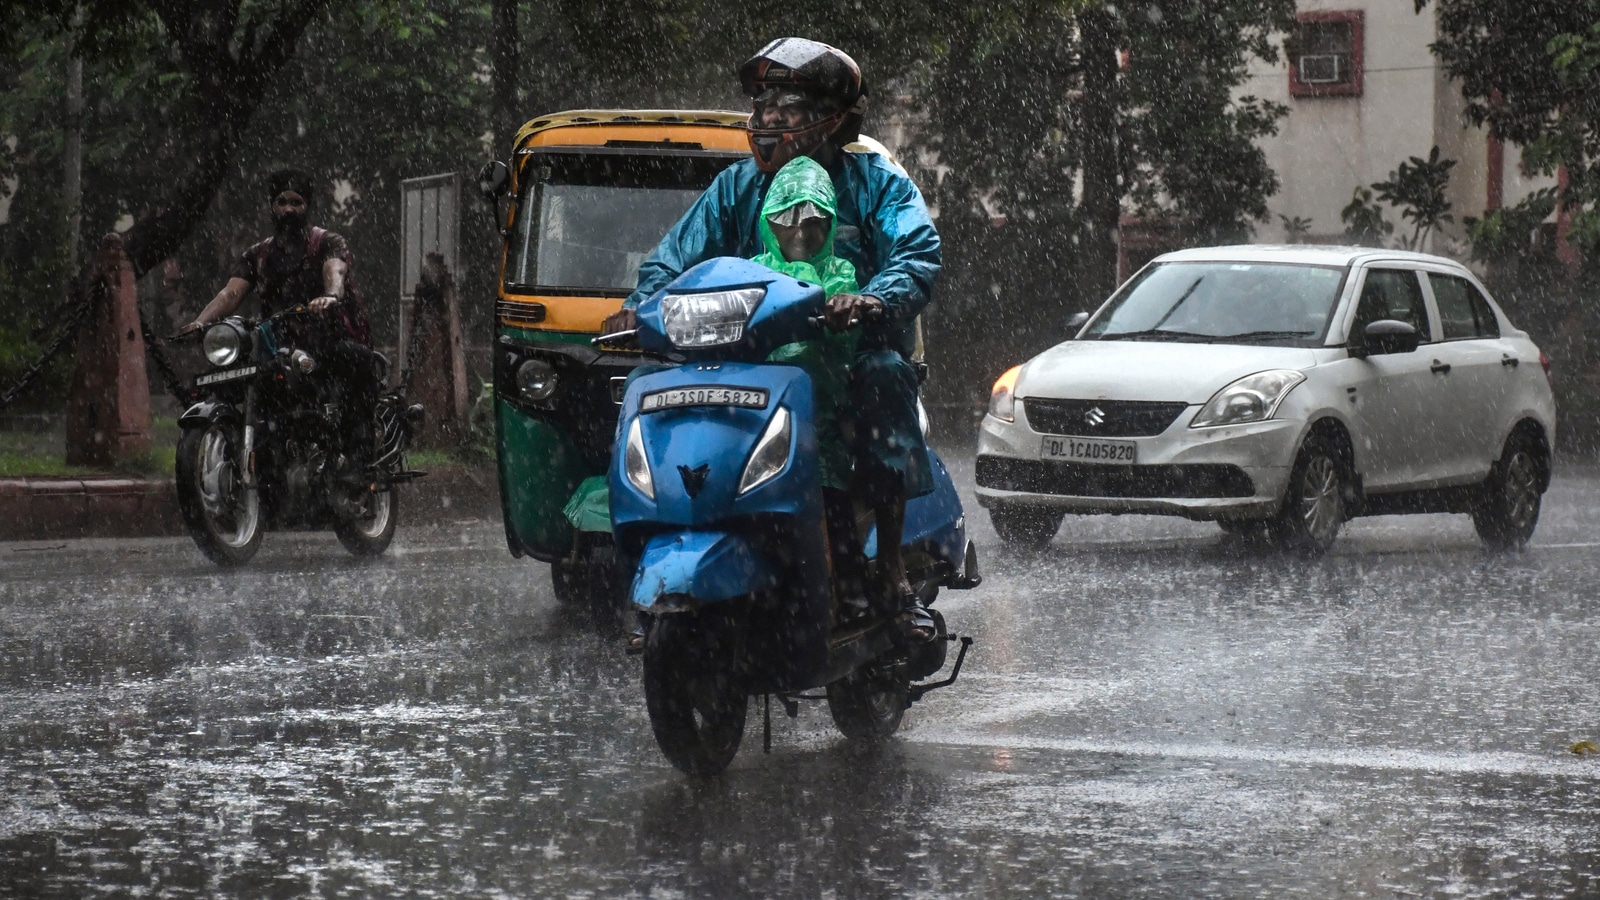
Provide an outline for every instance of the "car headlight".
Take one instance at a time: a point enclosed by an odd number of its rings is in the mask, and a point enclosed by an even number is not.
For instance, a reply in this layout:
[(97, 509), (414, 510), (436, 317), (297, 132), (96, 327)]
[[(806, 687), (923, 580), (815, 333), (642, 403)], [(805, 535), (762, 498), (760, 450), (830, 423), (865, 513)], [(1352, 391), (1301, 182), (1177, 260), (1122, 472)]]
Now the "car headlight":
[(230, 365), (238, 359), (243, 347), (243, 336), (234, 325), (225, 322), (212, 325), (205, 332), (202, 342), (202, 348), (209, 362), (214, 366), (221, 367)]
[(1293, 370), (1271, 370), (1254, 374), (1238, 379), (1217, 392), (1194, 418), (1189, 427), (1210, 427), (1263, 421), (1271, 418), (1285, 396), (1306, 378), (1303, 372)]
[(993, 386), (989, 406), (989, 415), (1006, 422), (1014, 422), (1014, 389), (1021, 367), (1015, 366), (1003, 373)]
[(650, 499), (655, 500), (653, 479), (643, 443), (640, 421), (637, 417), (631, 423), (625, 444), (624, 459), (625, 474), (632, 485)]
[(515, 371), (515, 382), (521, 396), (531, 401), (543, 401), (548, 399), (554, 394), (557, 384), (557, 375), (552, 365), (543, 359), (529, 359), (522, 362)]
[(743, 494), (769, 481), (781, 472), (789, 460), (791, 438), (790, 415), (785, 407), (779, 406), (760, 438), (745, 467), (738, 489), (738, 494)]
[(728, 291), (669, 295), (662, 300), (661, 307), (666, 338), (674, 345), (681, 348), (706, 347), (736, 343), (742, 339), (749, 317), (765, 295), (765, 288), (756, 287)]

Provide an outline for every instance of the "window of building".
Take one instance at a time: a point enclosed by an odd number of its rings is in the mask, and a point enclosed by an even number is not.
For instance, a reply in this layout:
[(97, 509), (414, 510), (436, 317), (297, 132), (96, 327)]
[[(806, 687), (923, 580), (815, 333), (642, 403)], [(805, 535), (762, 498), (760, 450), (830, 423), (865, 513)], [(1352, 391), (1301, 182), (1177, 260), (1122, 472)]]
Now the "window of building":
[(1292, 97), (1357, 96), (1362, 93), (1364, 36), (1364, 13), (1357, 10), (1307, 13), (1299, 14), (1295, 32), (1285, 44), (1289, 63), (1290, 93)]

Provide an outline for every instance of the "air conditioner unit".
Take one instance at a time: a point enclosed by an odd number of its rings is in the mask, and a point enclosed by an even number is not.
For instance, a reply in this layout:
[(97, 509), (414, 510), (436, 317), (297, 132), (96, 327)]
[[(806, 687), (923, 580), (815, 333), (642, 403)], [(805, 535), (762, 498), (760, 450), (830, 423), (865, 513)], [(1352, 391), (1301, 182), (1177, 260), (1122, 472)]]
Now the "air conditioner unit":
[(1335, 84), (1345, 81), (1345, 58), (1340, 55), (1304, 55), (1299, 57), (1298, 63), (1299, 79), (1303, 84)]

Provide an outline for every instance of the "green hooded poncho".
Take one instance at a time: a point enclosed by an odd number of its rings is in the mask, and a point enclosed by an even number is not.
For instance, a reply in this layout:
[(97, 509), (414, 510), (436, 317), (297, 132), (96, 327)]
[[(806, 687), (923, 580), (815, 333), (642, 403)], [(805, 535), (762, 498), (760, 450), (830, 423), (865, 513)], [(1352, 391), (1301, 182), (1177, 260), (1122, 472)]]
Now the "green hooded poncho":
[[(760, 212), (759, 230), (766, 252), (754, 257), (754, 261), (799, 280), (821, 285), (829, 298), (838, 293), (854, 293), (859, 289), (853, 264), (832, 254), (837, 223), (837, 202), (832, 180), (824, 167), (808, 157), (800, 157), (785, 165), (774, 177)], [(816, 399), (816, 420), (823, 484), (828, 487), (842, 489), (849, 487), (853, 461), (840, 424), (848, 401), (849, 369), (854, 357), (858, 334), (853, 330), (840, 333), (828, 331), (818, 338), (779, 347), (770, 354), (767, 361), (801, 367), (812, 377)], [(814, 204), (834, 219), (822, 249), (809, 260), (799, 261), (785, 258), (768, 223), (768, 217), (806, 202)]]

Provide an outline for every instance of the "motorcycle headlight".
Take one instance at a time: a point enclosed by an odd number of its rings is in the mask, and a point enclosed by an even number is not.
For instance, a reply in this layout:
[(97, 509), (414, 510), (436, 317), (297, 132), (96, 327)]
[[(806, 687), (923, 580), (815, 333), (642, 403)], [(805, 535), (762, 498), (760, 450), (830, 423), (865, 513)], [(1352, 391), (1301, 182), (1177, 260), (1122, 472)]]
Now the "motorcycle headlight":
[(1017, 366), (1008, 370), (999, 377), (993, 387), (988, 411), (991, 416), (1006, 422), (1014, 422), (1014, 387), (1021, 367)]
[(208, 361), (214, 366), (221, 367), (230, 365), (238, 359), (243, 347), (243, 335), (231, 324), (224, 322), (211, 325), (203, 336), (202, 347)]
[(1242, 424), (1270, 419), (1285, 396), (1307, 377), (1302, 372), (1294, 370), (1270, 370), (1243, 377), (1228, 385), (1214, 395), (1190, 423), (1192, 428)]
[(749, 317), (765, 295), (765, 288), (756, 287), (720, 292), (669, 295), (662, 300), (661, 307), (666, 337), (673, 345), (683, 348), (716, 346), (735, 343), (742, 339)]
[(789, 460), (791, 439), (790, 415), (785, 407), (779, 406), (760, 438), (742, 474), (738, 490), (741, 495), (769, 481), (781, 472)]
[(527, 359), (516, 368), (515, 379), (519, 393), (528, 400), (539, 401), (547, 400), (554, 394), (557, 384), (557, 376), (553, 367), (549, 362), (539, 359)]
[(637, 417), (632, 422), (626, 439), (624, 455), (624, 468), (627, 478), (634, 487), (651, 499), (655, 499), (653, 479), (643, 443), (640, 421)]

